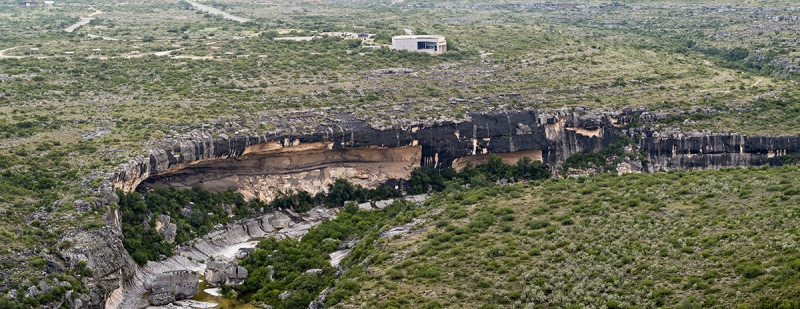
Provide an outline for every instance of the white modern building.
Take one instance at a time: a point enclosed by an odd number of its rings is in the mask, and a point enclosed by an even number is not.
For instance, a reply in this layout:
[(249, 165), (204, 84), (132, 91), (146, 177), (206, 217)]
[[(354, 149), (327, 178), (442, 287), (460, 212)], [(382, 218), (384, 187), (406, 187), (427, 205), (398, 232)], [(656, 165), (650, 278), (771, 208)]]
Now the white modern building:
[(409, 51), (424, 52), (432, 54), (441, 54), (447, 51), (447, 44), (444, 36), (432, 35), (404, 35), (400, 36), (396, 36), (392, 37), (392, 50), (404, 50)]

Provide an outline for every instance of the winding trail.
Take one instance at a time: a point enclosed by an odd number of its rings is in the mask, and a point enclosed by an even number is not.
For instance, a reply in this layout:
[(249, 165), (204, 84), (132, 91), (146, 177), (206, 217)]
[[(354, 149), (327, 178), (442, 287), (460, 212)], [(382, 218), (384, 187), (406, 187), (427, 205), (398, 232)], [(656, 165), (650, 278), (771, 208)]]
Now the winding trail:
[(211, 14), (222, 15), (224, 18), (236, 21), (242, 23), (249, 21), (249, 20), (244, 18), (232, 15), (224, 12), (212, 7), (201, 4), (195, 2), (189, 1), (190, 4), (194, 7), (202, 11), (203, 11), (207, 12)]
[[(163, 56), (167, 56), (174, 59), (182, 59), (205, 60), (214, 60), (213, 56), (202, 56), (184, 55), (180, 55), (172, 56), (171, 53), (174, 52), (184, 50), (182, 49), (174, 49), (176, 50), (171, 50), (156, 52), (143, 53), (133, 54), (129, 54), (118, 56), (109, 57), (107, 56), (90, 56), (87, 58), (105, 60), (119, 58), (139, 58), (148, 55)], [(0, 59), (19, 59), (32, 57), (38, 59), (52, 58), (59, 57), (68, 57), (63, 55), (49, 56), (16, 56), (6, 55), (3, 53), (17, 48), (21, 46), (17, 46), (15, 47), (7, 48), (0, 51)]]
[(12, 56), (4, 55), (5, 52), (16, 48), (18, 47), (10, 47), (12, 48), (8, 48), (1, 50), (0, 51), (0, 59), (20, 59), (26, 57), (24, 56)]
[(86, 17), (81, 17), (81, 21), (78, 22), (72, 25), (65, 29), (63, 30), (70, 33), (72, 32), (81, 26), (85, 25), (89, 23), (94, 19), (90, 17), (103, 13), (103, 12), (100, 11), (95, 9), (95, 12), (90, 14)]

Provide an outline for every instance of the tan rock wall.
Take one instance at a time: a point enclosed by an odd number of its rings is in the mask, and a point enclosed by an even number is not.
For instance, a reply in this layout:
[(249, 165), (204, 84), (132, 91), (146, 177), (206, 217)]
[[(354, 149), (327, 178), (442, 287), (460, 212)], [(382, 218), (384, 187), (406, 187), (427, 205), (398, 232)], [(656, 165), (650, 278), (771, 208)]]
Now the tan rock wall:
[(241, 157), (212, 160), (206, 160), (151, 177), (140, 186), (140, 190), (158, 187), (167, 187), (190, 188), (196, 184), (217, 192), (231, 188), (241, 193), (248, 199), (258, 198), (266, 202), (273, 200), (280, 192), (297, 191), (303, 190), (313, 194), (326, 190), (328, 185), (340, 178), (345, 178), (354, 183), (370, 188), (376, 187), (390, 179), (408, 179), (412, 170), (419, 165), (421, 158), (421, 146), (408, 146), (392, 148), (369, 147), (341, 150), (332, 150), (324, 143), (317, 143), (287, 147), (281, 147), (268, 143), (250, 146)]

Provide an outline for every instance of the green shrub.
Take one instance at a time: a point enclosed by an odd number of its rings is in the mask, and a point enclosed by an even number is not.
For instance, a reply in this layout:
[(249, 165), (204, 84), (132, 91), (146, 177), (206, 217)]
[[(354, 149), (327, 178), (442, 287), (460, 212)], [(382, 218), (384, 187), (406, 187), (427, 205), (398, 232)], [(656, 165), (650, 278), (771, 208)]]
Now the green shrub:
[(548, 227), (550, 225), (549, 221), (543, 220), (534, 220), (532, 221), (527, 223), (527, 225), (530, 229), (535, 230), (536, 230)]
[(391, 270), (386, 271), (385, 275), (390, 279), (393, 280), (399, 280), (403, 278), (403, 276), (402, 272), (399, 271), (394, 269), (389, 269)]
[(734, 271), (745, 278), (749, 278), (750, 279), (758, 277), (764, 274), (765, 272), (763, 268), (760, 264), (753, 262), (743, 262), (735, 266)]

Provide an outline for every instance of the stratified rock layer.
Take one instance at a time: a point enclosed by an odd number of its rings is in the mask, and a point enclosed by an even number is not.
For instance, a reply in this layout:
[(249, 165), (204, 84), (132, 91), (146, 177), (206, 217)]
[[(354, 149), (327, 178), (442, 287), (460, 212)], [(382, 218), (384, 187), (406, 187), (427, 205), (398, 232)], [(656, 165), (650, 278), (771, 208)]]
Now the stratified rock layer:
[(474, 113), (461, 122), (420, 123), (380, 129), (370, 127), (359, 121), (342, 122), (332, 126), (320, 126), (316, 132), (305, 134), (270, 134), (216, 139), (200, 135), (178, 140), (173, 148), (155, 150), (146, 158), (132, 160), (111, 176), (117, 188), (130, 192), (141, 184), (146, 187), (163, 186), (190, 187), (197, 184), (216, 190), (235, 188), (248, 197), (270, 200), (278, 190), (301, 189), (313, 193), (323, 190), (332, 179), (342, 177), (371, 188), (391, 178), (407, 178), (413, 168), (420, 165), (438, 168), (463, 166), (468, 162), (478, 163), (487, 159), (489, 154), (502, 154), (510, 164), (523, 155), (539, 160), (556, 170), (570, 155), (581, 152), (598, 151), (624, 136), (632, 137), (648, 155), (646, 163), (642, 168), (645, 172), (678, 169), (706, 169), (733, 166), (765, 165), (770, 157), (800, 153), (800, 137), (751, 137), (743, 135), (690, 132), (665, 132), (624, 129), (625, 125), (634, 121), (649, 122), (667, 117), (658, 113), (628, 110), (617, 112), (568, 111), (564, 110), (548, 112), (527, 111)]

